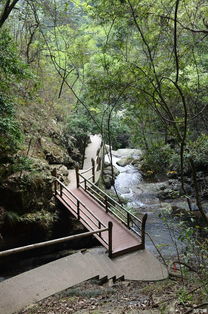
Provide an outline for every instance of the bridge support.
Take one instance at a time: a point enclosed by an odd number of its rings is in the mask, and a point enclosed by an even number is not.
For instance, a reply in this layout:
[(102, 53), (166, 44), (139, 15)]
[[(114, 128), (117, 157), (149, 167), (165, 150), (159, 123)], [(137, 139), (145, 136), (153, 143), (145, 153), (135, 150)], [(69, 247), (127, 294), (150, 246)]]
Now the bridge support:
[(95, 161), (92, 157), (91, 161), (92, 165), (92, 182), (95, 183)]
[(77, 165), (75, 169), (76, 173), (76, 183), (78, 189), (80, 185), (79, 176), (79, 168)]
[(142, 219), (141, 230), (141, 234), (142, 246), (144, 250), (145, 248), (145, 226), (147, 218), (147, 214), (145, 214)]
[(112, 256), (112, 232), (113, 224), (110, 220), (108, 223), (108, 254), (111, 259)]

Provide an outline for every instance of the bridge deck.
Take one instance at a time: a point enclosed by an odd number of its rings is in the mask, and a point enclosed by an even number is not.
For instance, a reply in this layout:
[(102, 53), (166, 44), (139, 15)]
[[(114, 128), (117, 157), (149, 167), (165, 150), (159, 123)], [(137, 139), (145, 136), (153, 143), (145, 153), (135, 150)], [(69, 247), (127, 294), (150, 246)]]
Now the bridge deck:
[[(97, 202), (89, 196), (86, 192), (81, 189), (76, 188), (70, 191), (86, 206), (104, 225), (108, 225), (109, 220), (113, 223), (112, 236), (112, 256), (116, 256), (125, 253), (137, 250), (142, 248), (142, 244), (139, 237), (136, 236), (133, 232), (129, 230), (117, 219), (111, 213), (106, 213), (104, 208)], [(57, 199), (77, 218), (78, 218), (76, 213), (75, 206), (67, 197), (65, 194), (61, 197), (57, 194)], [(89, 230), (94, 230), (95, 228), (92, 223), (90, 219), (87, 218), (87, 210), (85, 216), (85, 208), (83, 207), (80, 215), (80, 219), (83, 224)], [(108, 233), (104, 232), (103, 237), (108, 243)], [(100, 242), (107, 248), (106, 243), (101, 240), (97, 235), (95, 235)]]

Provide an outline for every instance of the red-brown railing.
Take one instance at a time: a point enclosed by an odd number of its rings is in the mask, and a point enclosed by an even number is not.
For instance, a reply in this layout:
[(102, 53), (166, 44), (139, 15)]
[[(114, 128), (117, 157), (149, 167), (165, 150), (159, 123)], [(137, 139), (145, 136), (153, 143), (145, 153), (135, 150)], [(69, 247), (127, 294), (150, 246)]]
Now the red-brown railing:
[[(112, 230), (113, 226), (112, 222), (109, 222), (107, 226), (100, 221), (98, 217), (93, 213), (90, 210), (78, 197), (63, 184), (60, 180), (56, 179), (54, 182), (55, 192), (55, 197), (62, 201), (65, 205), (66, 206), (70, 208), (70, 210), (75, 217), (79, 220), (90, 230), (99, 230), (96, 234), (100, 241), (104, 246), (108, 248), (109, 256), (112, 256)], [(107, 241), (103, 236), (104, 231), (105, 232), (109, 232), (108, 233)]]
[(83, 174), (85, 174), (93, 169), (93, 165), (92, 168), (88, 169), (80, 174), (78, 167), (76, 170), (77, 188), (81, 188), (85, 191), (94, 199), (105, 209), (106, 213), (111, 213), (124, 224), (127, 228), (131, 230), (139, 236), (141, 240), (142, 247), (145, 248), (145, 226), (147, 218), (147, 214), (143, 215), (142, 219), (140, 219), (131, 213), (115, 200), (103, 191), (96, 185), (95, 185), (93, 179), (91, 183), (90, 179), (93, 178), (93, 174), (88, 180)]

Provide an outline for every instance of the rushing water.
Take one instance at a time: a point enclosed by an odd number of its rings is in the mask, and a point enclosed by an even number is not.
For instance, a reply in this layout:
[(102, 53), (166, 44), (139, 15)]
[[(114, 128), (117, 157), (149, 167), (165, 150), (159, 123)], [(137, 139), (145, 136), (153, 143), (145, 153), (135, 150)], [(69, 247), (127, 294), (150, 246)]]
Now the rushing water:
[[(160, 218), (160, 214), (164, 213), (165, 208), (171, 206), (167, 203), (160, 201), (157, 196), (157, 192), (162, 183), (147, 183), (143, 182), (141, 173), (139, 172), (137, 168), (130, 164), (123, 167), (117, 165), (117, 161), (121, 160), (124, 157), (132, 157), (137, 160), (141, 154), (140, 150), (121, 149), (123, 150), (113, 151), (113, 164), (120, 172), (115, 181), (115, 188), (120, 196), (127, 200), (127, 206), (132, 209), (132, 207), (136, 215), (147, 213), (148, 217), (146, 225), (146, 232), (150, 234), (152, 238), (164, 256), (176, 255), (176, 248), (171, 236), (172, 234), (169, 224), (163, 222), (162, 218)], [(156, 250), (151, 240), (146, 235), (146, 247), (155, 254)], [(181, 243), (177, 242), (177, 246), (181, 247)], [(171, 217), (168, 217), (168, 221), (171, 221)], [(108, 156), (106, 156), (106, 161), (108, 161)], [(175, 232), (175, 236), (177, 236), (176, 231)]]

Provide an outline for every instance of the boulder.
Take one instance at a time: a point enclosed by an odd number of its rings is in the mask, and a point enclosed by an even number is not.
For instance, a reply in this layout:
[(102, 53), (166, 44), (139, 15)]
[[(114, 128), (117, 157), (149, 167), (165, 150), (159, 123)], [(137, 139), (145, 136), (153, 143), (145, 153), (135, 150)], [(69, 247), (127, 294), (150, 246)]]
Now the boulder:
[(142, 151), (139, 149), (129, 149), (125, 148), (123, 149), (119, 149), (116, 151), (114, 151), (114, 155), (118, 157), (129, 157), (133, 159), (140, 159), (142, 156)]
[(139, 170), (141, 170), (142, 165), (141, 161), (142, 163), (142, 159), (141, 158), (139, 159), (135, 159), (130, 163)]
[(51, 173), (52, 176), (56, 177), (66, 185), (69, 183), (69, 179), (68, 178), (69, 172), (66, 166), (62, 165), (50, 165)]
[(131, 164), (134, 159), (131, 157), (124, 157), (122, 158), (116, 162), (116, 164), (122, 167), (127, 166), (125, 165)]
[(110, 189), (114, 182), (114, 180), (111, 175), (105, 175), (103, 178), (103, 182), (106, 188), (106, 189)]
[[(103, 173), (105, 175), (110, 175), (111, 177), (112, 171), (110, 164), (108, 167), (104, 168)], [(120, 172), (119, 171), (115, 166), (113, 166), (113, 170), (114, 176), (115, 178), (118, 174), (119, 175)]]
[(41, 147), (45, 156), (45, 158), (51, 166), (52, 165), (62, 164), (64, 165), (69, 169), (73, 168), (75, 166), (75, 162), (72, 158), (72, 155), (75, 159), (75, 155), (79, 160), (80, 156), (77, 150), (71, 150), (74, 152), (69, 154), (69, 152), (64, 147), (55, 143), (49, 138), (47, 138), (43, 137), (42, 139), (41, 137)]
[(24, 172), (21, 174), (14, 174), (9, 177), (1, 184), (0, 189), (1, 198), (0, 205), (4, 207), (8, 210), (11, 210), (20, 213), (28, 212), (32, 211), (41, 210), (42, 208), (47, 209), (49, 205), (49, 201), (53, 196), (52, 183), (54, 179), (48, 172), (38, 172), (34, 173), (28, 172)]
[(159, 192), (158, 195), (159, 199), (163, 200), (168, 199), (175, 199), (179, 197), (180, 196), (179, 191), (176, 191), (170, 188), (165, 188), (165, 189)]
[(110, 189), (113, 184), (114, 184), (115, 178), (120, 172), (119, 171), (116, 167), (113, 166), (113, 169), (114, 175), (112, 178), (112, 170), (110, 165), (108, 165), (105, 169), (104, 167), (103, 174), (103, 182), (106, 188), (106, 189)]

